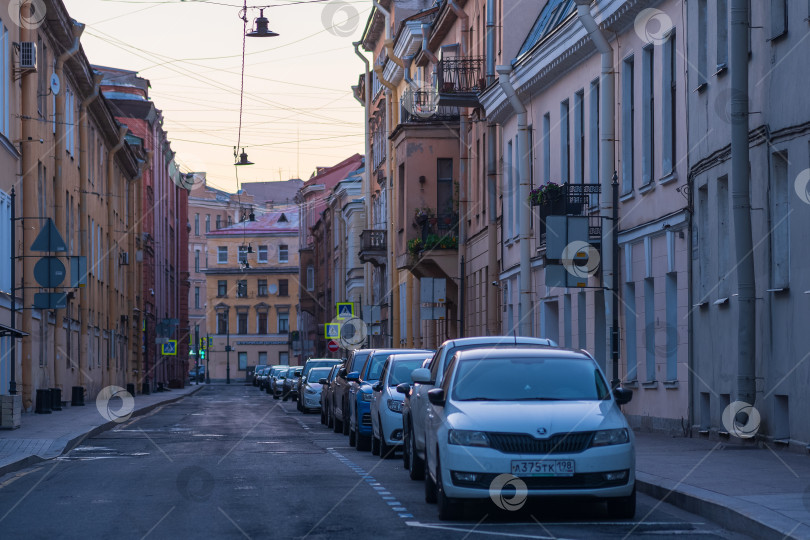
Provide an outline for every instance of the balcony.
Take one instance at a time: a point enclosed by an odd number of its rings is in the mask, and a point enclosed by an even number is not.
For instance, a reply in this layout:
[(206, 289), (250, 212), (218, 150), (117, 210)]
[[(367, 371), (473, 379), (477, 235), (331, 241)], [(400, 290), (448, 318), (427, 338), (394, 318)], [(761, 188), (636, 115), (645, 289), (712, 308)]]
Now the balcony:
[(458, 263), (458, 214), (453, 212), (434, 215), (430, 209), (419, 209), (413, 225), (418, 231), (416, 237), (408, 241), (406, 246), (407, 252), (397, 265), (408, 268), (418, 277), (446, 277), (454, 275), (454, 270)]
[(359, 256), (362, 263), (370, 263), (378, 267), (385, 266), (387, 255), (387, 230), (363, 230), (360, 235), (361, 245)]
[(453, 106), (440, 106), (438, 103), (438, 95), (435, 91), (429, 90), (414, 90), (408, 87), (401, 98), (401, 123), (405, 124), (410, 123), (433, 122), (449, 122), (458, 121), (459, 117), (459, 112), (457, 107)]
[(487, 86), (484, 71), (484, 57), (453, 57), (440, 60), (438, 67), (438, 104), (444, 106), (469, 107), (475, 107), (479, 106), (478, 95)]
[(539, 231), (538, 249), (545, 249), (547, 228), (546, 221), (549, 216), (580, 216), (588, 218), (588, 242), (594, 245), (601, 244), (602, 222), (599, 212), (599, 200), (601, 189), (600, 184), (562, 184), (560, 196), (545, 204), (539, 204), (532, 202), (533, 208), (538, 219)]

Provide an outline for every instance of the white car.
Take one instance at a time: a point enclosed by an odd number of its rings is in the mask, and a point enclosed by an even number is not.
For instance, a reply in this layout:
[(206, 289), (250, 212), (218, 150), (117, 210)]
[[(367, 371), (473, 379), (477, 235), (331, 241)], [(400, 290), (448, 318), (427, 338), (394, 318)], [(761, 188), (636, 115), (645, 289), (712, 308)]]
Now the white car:
[(619, 387), (612, 392), (599, 366), (587, 352), (563, 349), (490, 349), (459, 352), (452, 359), (442, 386), (429, 391), (430, 408), (427, 419), (425, 481), (426, 501), (439, 503), (439, 519), (452, 519), (461, 511), (463, 499), (494, 499), (518, 508), (530, 497), (589, 498), (606, 501), (609, 515), (614, 518), (630, 519), (634, 516), (636, 499), (634, 435), (618, 406), (631, 400), (632, 392)]
[(321, 402), (322, 386), (319, 381), (323, 378), (328, 377), (331, 367), (316, 367), (311, 369), (305, 380), (302, 389), (302, 412), (319, 411), (321, 407)]
[(426, 417), (430, 405), (427, 394), (435, 386), (441, 386), (446, 369), (450, 360), (456, 352), (480, 348), (557, 347), (556, 343), (550, 339), (518, 336), (479, 336), (481, 337), (462, 338), (445, 341), (436, 352), (427, 367), (416, 370), (412, 375), (414, 383), (405, 393), (406, 397), (402, 410), (403, 432), (403, 460), (412, 480), (421, 480), (424, 476), (425, 431)]
[(405, 354), (392, 354), (386, 359), (379, 381), (372, 386), (372, 401), (370, 407), (372, 426), (372, 433), (371, 450), (373, 455), (379, 455), (383, 459), (393, 456), (396, 448), (402, 445), (402, 416), (401, 412), (404, 399), (403, 394), (397, 391), (397, 386), (402, 383), (412, 383), (411, 372), (423, 365), (424, 361), (430, 357), (428, 353), (407, 353)]

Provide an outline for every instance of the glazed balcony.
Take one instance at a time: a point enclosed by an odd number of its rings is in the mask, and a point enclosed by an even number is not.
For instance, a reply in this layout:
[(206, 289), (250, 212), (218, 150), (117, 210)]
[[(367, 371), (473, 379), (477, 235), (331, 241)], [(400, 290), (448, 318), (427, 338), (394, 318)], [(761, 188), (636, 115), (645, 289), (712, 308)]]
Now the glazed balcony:
[(383, 229), (381, 230), (366, 230), (362, 231), (360, 236), (361, 242), (359, 257), (362, 263), (371, 263), (377, 267), (386, 265), (387, 249), (387, 231)]
[(404, 92), (400, 101), (401, 109), (401, 123), (404, 124), (435, 122), (451, 122), (458, 121), (459, 117), (459, 111), (457, 107), (453, 106), (438, 105), (438, 95), (435, 91), (427, 90), (414, 90), (409, 88)]
[(479, 105), (478, 95), (486, 86), (486, 80), (484, 70), (484, 57), (462, 57), (443, 58), (438, 65), (438, 104), (444, 106), (469, 107), (475, 107)]

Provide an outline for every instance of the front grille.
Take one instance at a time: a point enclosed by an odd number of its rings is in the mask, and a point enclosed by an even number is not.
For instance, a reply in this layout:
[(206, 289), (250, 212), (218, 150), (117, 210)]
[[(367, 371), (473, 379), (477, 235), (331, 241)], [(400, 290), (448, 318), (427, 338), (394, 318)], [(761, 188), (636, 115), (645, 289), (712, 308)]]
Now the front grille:
[(364, 426), (368, 426), (368, 427), (372, 426), (371, 415), (368, 413), (364, 413), (362, 416), (361, 421), (361, 425)]
[(576, 433), (556, 434), (546, 439), (537, 439), (527, 434), (505, 433), (488, 433), (491, 447), (504, 453), (513, 454), (535, 454), (546, 455), (551, 454), (576, 453), (581, 452), (589, 446), (593, 436), (593, 432), (580, 432)]
[[(581, 473), (568, 477), (518, 477), (525, 483), (528, 490), (579, 489), (598, 489), (626, 485), (629, 480), (629, 473), (622, 478), (614, 480), (605, 480), (604, 473)], [(491, 473), (481, 475), (477, 481), (471, 482), (461, 482), (454, 478), (453, 483), (458, 486), (485, 489), (489, 489), (492, 483), (498, 475)]]

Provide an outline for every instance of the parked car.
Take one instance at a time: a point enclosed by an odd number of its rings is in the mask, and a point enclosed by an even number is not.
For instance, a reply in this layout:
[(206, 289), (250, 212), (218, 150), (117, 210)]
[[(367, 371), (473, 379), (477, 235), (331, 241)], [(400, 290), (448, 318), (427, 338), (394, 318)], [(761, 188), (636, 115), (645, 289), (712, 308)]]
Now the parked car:
[(464, 499), (490, 499), (497, 476), (504, 474), (519, 478), (526, 487), (527, 496), (551, 496), (556, 500), (579, 498), (604, 499), (611, 518), (632, 519), (636, 508), (634, 435), (619, 407), (631, 399), (633, 392), (620, 387), (612, 391), (597, 362), (587, 352), (556, 348), (521, 348), (517, 349), (482, 349), (457, 352), (451, 360), (442, 385), (428, 391), (429, 413), (426, 418), (425, 475), (425, 497), (427, 502), (438, 502), (439, 518), (445, 520), (457, 517)]
[(348, 420), (349, 416), (349, 390), (350, 384), (346, 377), (349, 373), (360, 371), (366, 360), (372, 351), (372, 349), (359, 349), (353, 351), (344, 365), (339, 371), (335, 379), (331, 397), (332, 409), (331, 415), (333, 431), (337, 433), (341, 432), (345, 435), (349, 435), (349, 424)]
[(337, 359), (308, 359), (304, 365), (301, 377), (299, 380), (296, 390), (297, 400), (297, 410), (304, 412), (303, 391), (303, 385), (306, 380), (311, 369), (318, 367), (331, 367), (343, 363), (343, 360)]
[(288, 367), (287, 373), (282, 385), (282, 395), (283, 401), (287, 401), (289, 399), (297, 399), (299, 382), (302, 375), (303, 367), (301, 366)]
[(344, 364), (340, 364), (332, 367), (329, 372), (328, 376), (323, 380), (318, 381), (322, 384), (321, 403), (321, 423), (328, 427), (332, 427), (331, 409), (331, 405), (334, 394), (334, 390), (335, 386), (334, 381), (340, 369), (344, 367)]
[(404, 395), (395, 389), (401, 383), (413, 383), (410, 376), (412, 371), (422, 366), (426, 359), (431, 358), (425, 353), (407, 353), (405, 354), (392, 354), (385, 361), (379, 381), (372, 385), (372, 399), (370, 407), (372, 423), (372, 433), (371, 448), (372, 454), (377, 455), (384, 459), (393, 456), (396, 449), (402, 445), (402, 417), (401, 410), (404, 399)]
[(266, 380), (267, 373), (268, 373), (270, 368), (264, 364), (263, 366), (257, 366), (255, 370), (254, 369), (253, 382), (254, 386), (257, 386), (260, 390), (264, 390), (264, 384)]
[(371, 386), (379, 380), (385, 360), (392, 354), (408, 353), (408, 352), (432, 354), (430, 350), (406, 349), (375, 349), (368, 357), (362, 369), (358, 372), (348, 373), (347, 378), (350, 384), (349, 391), (349, 446), (356, 446), (356, 450), (369, 450), (371, 438), (371, 425), (370, 404), (372, 396)]
[(283, 393), (283, 384), (287, 377), (290, 366), (280, 366), (274, 374), (269, 377), (268, 383), (269, 385), (268, 390), (273, 396), (274, 399), (279, 399)]
[(194, 382), (195, 380), (198, 382), (204, 382), (205, 376), (205, 365), (203, 364), (198, 365), (199, 370), (198, 372), (197, 367), (192, 366), (189, 372), (189, 378), (190, 382)]
[(434, 354), (428, 368), (420, 368), (411, 375), (415, 385), (405, 395), (405, 400), (402, 411), (403, 419), (403, 458), (411, 479), (418, 480), (424, 477), (425, 419), (429, 409), (429, 404), (427, 394), (432, 388), (440, 386), (449, 361), (456, 352), (478, 348), (556, 347), (556, 343), (550, 339), (541, 338), (506, 336), (483, 336), (480, 337), (463, 338), (445, 341)]
[(321, 403), (323, 386), (320, 380), (325, 380), (332, 368), (330, 365), (326, 367), (316, 367), (311, 369), (307, 377), (300, 377), (304, 381), (301, 387), (300, 400), (303, 404), (302, 409), (304, 413), (319, 411), (321, 410)]
[(271, 381), (273, 376), (283, 370), (287, 370), (289, 366), (285, 365), (275, 365), (277, 366), (272, 366), (265, 370), (262, 375), (261, 384), (262, 389), (268, 393), (268, 394), (272, 394), (271, 389)]

